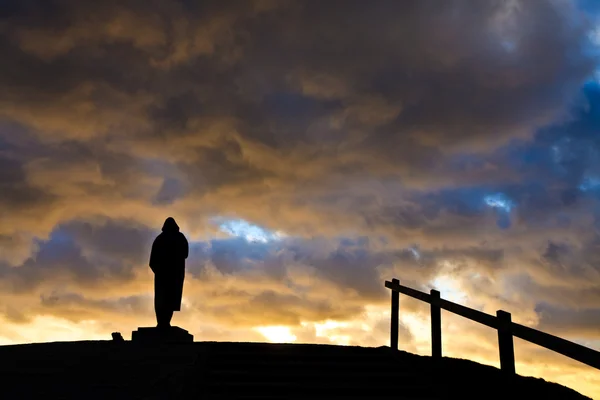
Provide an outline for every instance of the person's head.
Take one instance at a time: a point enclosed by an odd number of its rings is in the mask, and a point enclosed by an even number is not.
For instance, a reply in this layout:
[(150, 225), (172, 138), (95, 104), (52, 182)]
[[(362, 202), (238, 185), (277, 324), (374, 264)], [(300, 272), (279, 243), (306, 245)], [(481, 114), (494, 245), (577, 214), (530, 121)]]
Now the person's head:
[(179, 227), (175, 221), (174, 218), (170, 217), (165, 220), (162, 230), (164, 232), (177, 232), (179, 231)]

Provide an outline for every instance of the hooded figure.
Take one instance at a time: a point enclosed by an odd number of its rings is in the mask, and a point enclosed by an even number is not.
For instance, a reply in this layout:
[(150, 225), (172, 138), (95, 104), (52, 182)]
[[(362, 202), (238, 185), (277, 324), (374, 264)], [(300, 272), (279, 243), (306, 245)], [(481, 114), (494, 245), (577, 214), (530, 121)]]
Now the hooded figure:
[(173, 218), (170, 217), (165, 220), (162, 231), (153, 242), (149, 265), (155, 275), (155, 309), (158, 327), (169, 327), (172, 316), (174, 311), (180, 311), (185, 273), (185, 260), (187, 259), (189, 251), (188, 242), (184, 235), (179, 231), (179, 227)]

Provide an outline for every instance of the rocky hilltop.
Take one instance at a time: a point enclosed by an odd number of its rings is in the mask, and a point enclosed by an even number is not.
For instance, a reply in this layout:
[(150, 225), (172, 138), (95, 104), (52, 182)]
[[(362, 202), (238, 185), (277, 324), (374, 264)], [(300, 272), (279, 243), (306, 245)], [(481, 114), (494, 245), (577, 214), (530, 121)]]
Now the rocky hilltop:
[(169, 399), (253, 398), (258, 399), (427, 399), (588, 399), (571, 389), (539, 379), (518, 376), (509, 380), (496, 368), (461, 359), (444, 358), (438, 361), (433, 359), (387, 348), (368, 348), (324, 345), (202, 342), (150, 346), (129, 342), (89, 341), (0, 346), (0, 374), (4, 399)]

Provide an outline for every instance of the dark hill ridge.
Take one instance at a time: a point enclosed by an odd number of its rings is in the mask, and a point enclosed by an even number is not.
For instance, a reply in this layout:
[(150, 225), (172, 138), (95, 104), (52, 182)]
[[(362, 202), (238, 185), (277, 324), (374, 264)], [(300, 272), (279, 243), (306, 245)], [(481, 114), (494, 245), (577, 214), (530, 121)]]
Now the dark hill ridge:
[(4, 346), (0, 347), (0, 377), (2, 384), (0, 398), (7, 399), (191, 399), (227, 398), (282, 399), (288, 398), (301, 399), (470, 399), (588, 399), (573, 390), (541, 379), (517, 377), (510, 383), (498, 369), (465, 360), (445, 358), (437, 362), (428, 357), (393, 351), (386, 347), (374, 348), (323, 345), (205, 342), (155, 346), (143, 346), (130, 342), (89, 342), (83, 341)]

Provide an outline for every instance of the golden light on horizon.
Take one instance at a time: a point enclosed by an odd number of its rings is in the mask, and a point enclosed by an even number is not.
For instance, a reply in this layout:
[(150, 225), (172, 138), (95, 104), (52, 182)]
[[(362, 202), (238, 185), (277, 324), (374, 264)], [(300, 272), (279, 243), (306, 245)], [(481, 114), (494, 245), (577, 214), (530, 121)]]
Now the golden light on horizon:
[[(375, 347), (389, 344), (388, 306), (369, 307), (371, 309), (362, 318), (350, 321), (342, 321), (328, 320), (322, 323), (303, 323), (301, 327), (278, 325), (259, 326), (248, 330), (258, 332), (265, 341), (272, 343), (321, 343)], [(515, 348), (517, 373), (526, 376), (541, 377), (573, 388), (594, 398), (600, 397), (600, 372), (548, 350), (542, 350), (515, 338)], [(12, 331), (19, 334), (11, 337), (0, 336), (0, 344), (38, 343), (55, 341), (110, 340), (110, 331), (102, 329), (102, 324), (97, 321), (68, 322), (60, 318), (48, 317), (38, 317), (28, 323)], [(443, 325), (443, 356), (463, 358), (466, 350), (469, 355), (467, 359), (484, 364), (499, 367), (498, 353), (494, 330), (485, 331), (490, 338), (490, 342), (481, 342), (480, 334), (468, 328), (476, 326), (468, 323), (453, 326), (464, 319), (444, 312), (442, 317)], [(429, 317), (406, 311), (400, 314), (400, 321), (414, 337), (410, 343), (400, 341), (400, 349), (422, 355), (430, 355), (431, 349)], [(309, 340), (299, 340), (299, 329), (303, 330), (314, 329), (316, 336)], [(365, 341), (355, 334), (362, 331), (367, 336), (374, 336), (376, 341)], [(383, 329), (377, 333), (374, 329), (375, 321), (383, 322)], [(232, 341), (248, 341), (249, 334), (243, 334)], [(219, 341), (219, 337), (200, 337), (196, 340), (215, 340)], [(467, 349), (478, 348), (476, 353)], [(126, 337), (129, 332), (122, 332)]]
[(296, 341), (297, 337), (291, 333), (290, 328), (285, 326), (266, 326), (260, 327), (253, 328), (262, 334), (269, 342), (274, 343), (293, 343)]
[[(154, 276), (149, 267), (150, 250), (167, 216), (175, 218), (189, 245), (181, 309), (171, 321), (192, 333), (197, 341), (304, 342), (376, 347), (389, 344), (390, 296), (383, 283), (394, 277), (424, 291), (436, 288), (443, 298), (493, 315), (498, 309), (510, 312), (515, 322), (600, 350), (600, 49), (600, 8), (597, 1), (477, 0), (473, 2), (432, 0), (312, 1), (172, 1), (64, 1), (56, 2), (7, 0), (2, 3), (0, 43), (0, 344), (70, 340), (110, 340), (111, 332), (121, 332), (126, 340), (136, 328), (155, 326)], [(561, 382), (600, 399), (600, 380), (596, 372), (537, 348), (517, 343), (517, 371)], [(442, 312), (443, 354), (498, 365), (497, 335), (493, 330)], [(429, 308), (416, 300), (400, 297), (400, 349), (424, 355), (431, 354)]]

